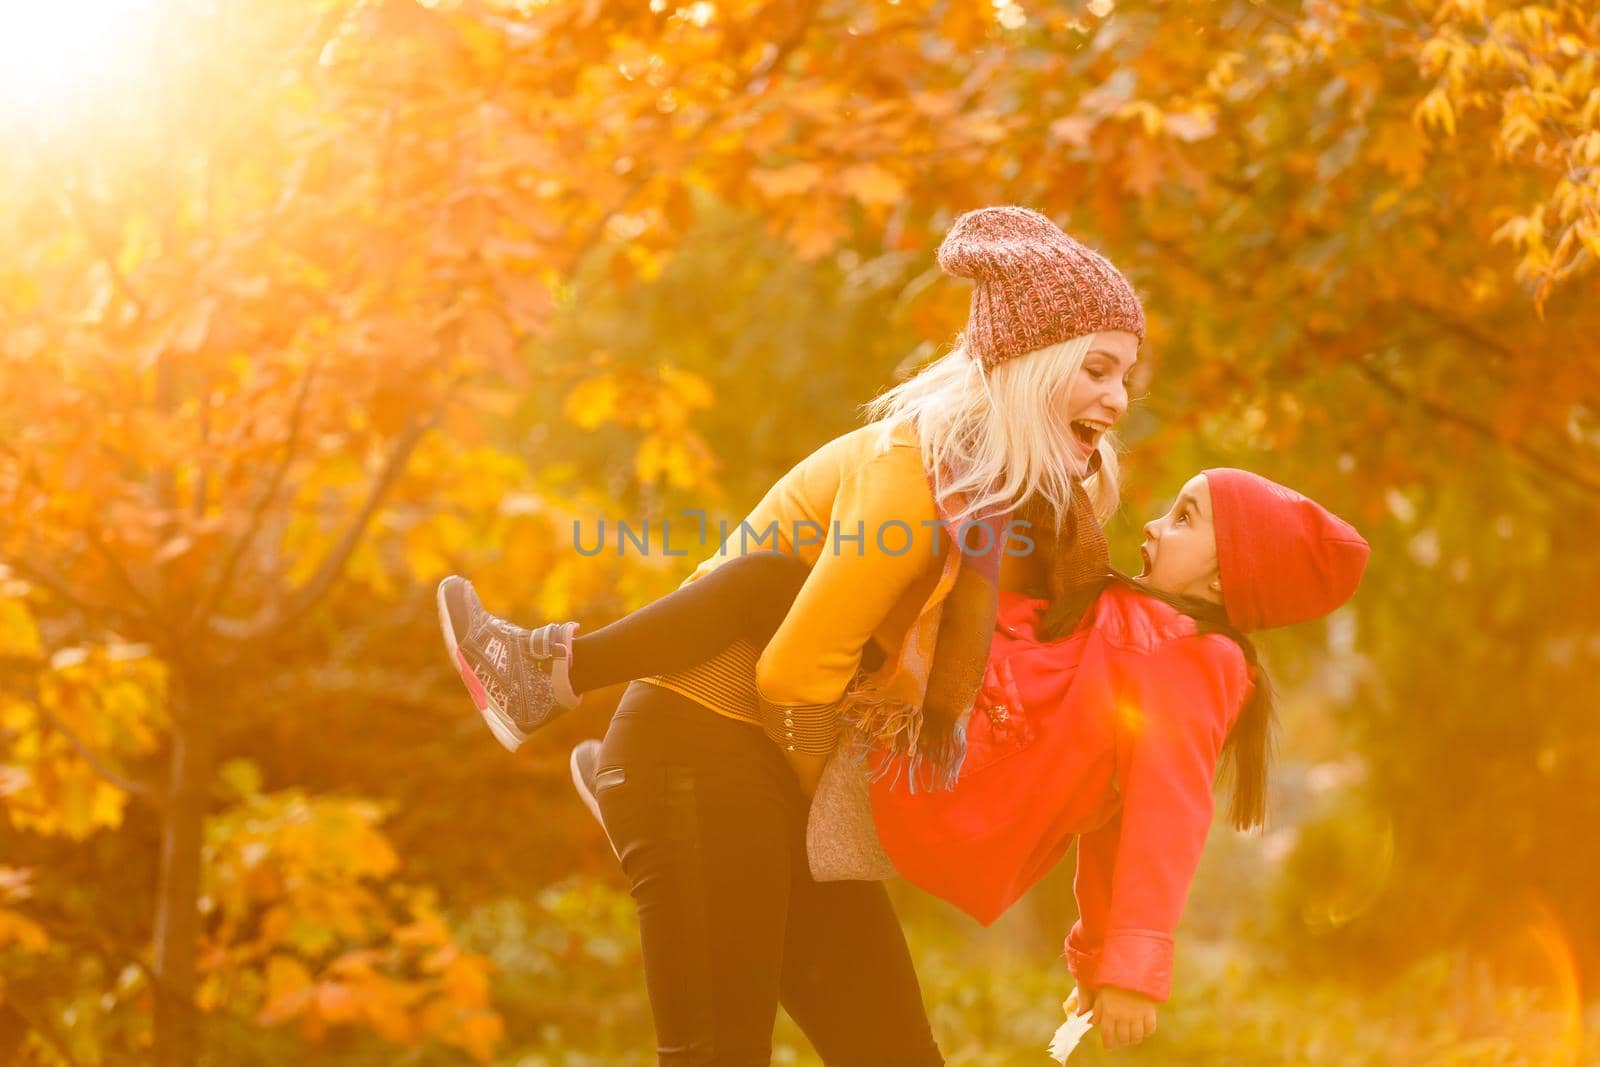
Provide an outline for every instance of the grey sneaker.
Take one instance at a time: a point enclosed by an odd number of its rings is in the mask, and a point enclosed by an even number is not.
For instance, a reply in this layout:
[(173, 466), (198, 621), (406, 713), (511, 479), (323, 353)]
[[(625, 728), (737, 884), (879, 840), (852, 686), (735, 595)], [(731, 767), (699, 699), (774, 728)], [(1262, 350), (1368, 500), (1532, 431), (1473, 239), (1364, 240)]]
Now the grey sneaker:
[(571, 752), (569, 763), (572, 781), (580, 799), (605, 833), (615, 856), (617, 851), (606, 828), (594, 791), (595, 778), (598, 772), (602, 741), (595, 739), (590, 739), (578, 743)]
[(572, 637), (579, 625), (575, 622), (553, 623), (528, 631), (495, 616), (486, 611), (469, 581), (454, 574), (441, 582), (436, 593), (440, 625), (453, 667), (459, 672), (472, 700), (497, 740), (513, 753), (534, 730), (580, 704), (581, 696), (573, 691), (568, 676)]

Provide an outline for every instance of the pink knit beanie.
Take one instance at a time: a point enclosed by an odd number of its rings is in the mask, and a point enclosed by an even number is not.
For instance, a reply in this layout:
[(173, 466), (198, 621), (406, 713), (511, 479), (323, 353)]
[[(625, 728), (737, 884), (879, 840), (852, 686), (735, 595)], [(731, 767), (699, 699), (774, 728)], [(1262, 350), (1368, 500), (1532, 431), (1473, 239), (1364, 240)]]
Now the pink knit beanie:
[(1144, 341), (1145, 319), (1139, 300), (1123, 275), (1104, 257), (1070, 237), (1044, 215), (1020, 206), (993, 206), (969, 212), (956, 219), (937, 252), (938, 264), (949, 274), (975, 281), (965, 337), (966, 352), (988, 368), (1007, 359), (1087, 334), (1106, 331), (1126, 331)]

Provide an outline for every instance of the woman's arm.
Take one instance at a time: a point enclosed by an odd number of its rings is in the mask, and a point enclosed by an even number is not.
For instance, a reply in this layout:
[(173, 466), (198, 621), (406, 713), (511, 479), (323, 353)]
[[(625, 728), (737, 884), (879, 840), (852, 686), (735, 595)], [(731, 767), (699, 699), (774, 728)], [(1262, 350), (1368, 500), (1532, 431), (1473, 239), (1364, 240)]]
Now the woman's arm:
[(859, 666), (865, 645), (910, 586), (939, 563), (937, 514), (918, 448), (898, 444), (870, 458), (841, 479), (821, 541), (821, 551), (792, 606), (757, 661), (756, 682), (760, 715), (764, 729), (790, 760), (805, 787), (813, 787), (836, 742), (837, 704)]

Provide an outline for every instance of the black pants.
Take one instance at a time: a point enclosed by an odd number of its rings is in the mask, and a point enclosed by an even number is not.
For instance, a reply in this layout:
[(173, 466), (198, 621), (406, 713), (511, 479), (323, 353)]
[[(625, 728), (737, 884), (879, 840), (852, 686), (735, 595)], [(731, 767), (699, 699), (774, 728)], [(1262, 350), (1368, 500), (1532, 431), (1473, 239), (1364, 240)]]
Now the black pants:
[(662, 1065), (768, 1065), (777, 1006), (781, 1002), (830, 1067), (918, 1067), (941, 1064), (904, 938), (882, 882), (813, 882), (805, 856), (806, 799), (784, 757), (756, 725), (731, 720), (661, 687), (635, 681), (626, 691), (605, 737), (596, 782), (597, 799), (637, 901), (646, 977)]

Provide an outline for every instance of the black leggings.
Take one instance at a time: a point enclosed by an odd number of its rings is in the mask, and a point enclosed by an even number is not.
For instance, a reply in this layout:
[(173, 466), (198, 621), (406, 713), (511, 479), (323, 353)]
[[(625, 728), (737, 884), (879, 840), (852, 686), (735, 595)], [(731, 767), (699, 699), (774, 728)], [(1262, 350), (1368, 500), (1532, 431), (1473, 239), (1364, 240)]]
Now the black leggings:
[(804, 849), (807, 803), (788, 764), (758, 726), (719, 715), (667, 689), (636, 681), (625, 692), (604, 740), (594, 787), (602, 815), (632, 888), (638, 911), (646, 979), (662, 1065), (753, 1067), (770, 1062), (772, 1030), (779, 1002), (795, 1019), (829, 1067), (922, 1067), (944, 1063), (932, 1035), (904, 938), (882, 882), (813, 882)]
[[(574, 637), (569, 681), (580, 692), (686, 668), (704, 661), (741, 637), (759, 648), (764, 647), (789, 611), (810, 569), (803, 559), (789, 553), (763, 552), (732, 558), (701, 577), (595, 631)], [(870, 641), (863, 651), (862, 666), (871, 671), (882, 661), (882, 652)]]

